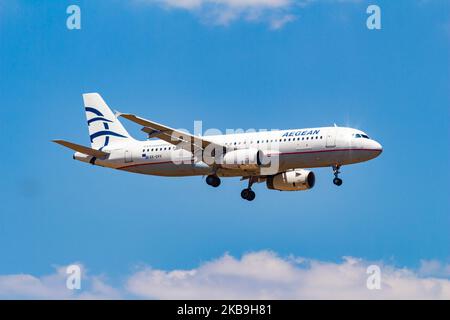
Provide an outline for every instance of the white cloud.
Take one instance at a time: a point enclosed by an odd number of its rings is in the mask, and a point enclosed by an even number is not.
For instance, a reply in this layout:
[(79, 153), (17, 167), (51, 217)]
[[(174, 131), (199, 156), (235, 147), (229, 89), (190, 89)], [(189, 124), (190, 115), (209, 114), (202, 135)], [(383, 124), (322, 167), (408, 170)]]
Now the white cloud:
[(381, 280), (381, 290), (370, 290), (366, 288), (368, 262), (358, 259), (346, 257), (341, 263), (323, 262), (314, 260), (289, 258), (284, 259), (271, 252), (264, 251), (246, 254), (240, 260), (227, 255), (221, 258), (198, 267), (192, 270), (181, 270), (167, 271), (148, 268), (141, 270), (130, 277), (127, 283), (127, 290), (135, 295), (143, 298), (172, 299), (307, 299), (450, 299), (450, 280), (443, 278), (421, 277), (416, 273), (407, 269), (400, 269), (386, 265), (380, 265), (382, 273)]
[(420, 269), (419, 267), (418, 273), (422, 276), (436, 276), (440, 277), (449, 278), (450, 276), (450, 265), (448, 264), (444, 264), (439, 261), (435, 260), (421, 260)]
[(140, 3), (156, 5), (170, 10), (173, 9), (184, 10), (193, 13), (205, 22), (209, 24), (226, 26), (235, 21), (240, 20), (257, 23), (262, 22), (268, 24), (271, 30), (276, 30), (280, 29), (285, 25), (297, 19), (300, 10), (305, 8), (316, 2), (341, 5), (346, 3), (353, 4), (358, 4), (363, 2), (363, 0), (134, 0)]
[(280, 29), (281, 28), (286, 24), (295, 20), (296, 18), (294, 15), (288, 14), (278, 18), (274, 18), (270, 23), (271, 29), (276, 30)]
[(367, 266), (373, 263), (357, 258), (345, 257), (339, 262), (329, 262), (293, 257), (282, 258), (270, 251), (261, 251), (245, 254), (239, 259), (228, 254), (189, 270), (161, 270), (148, 267), (143, 267), (127, 276), (123, 284), (115, 288), (109, 285), (103, 276), (91, 276), (83, 269), (82, 290), (74, 291), (66, 289), (66, 275), (64, 267), (57, 268), (54, 274), (40, 277), (29, 275), (0, 275), (0, 298), (79, 299), (111, 299), (133, 297), (155, 299), (450, 299), (450, 266), (433, 260), (421, 262), (421, 266), (416, 271), (404, 268), (399, 268), (381, 263), (377, 263), (381, 269), (381, 290), (369, 290), (366, 286), (367, 276)]
[(0, 275), (0, 299), (117, 299), (121, 297), (119, 291), (106, 284), (103, 276), (90, 276), (87, 271), (82, 265), (78, 264), (82, 270), (82, 290), (71, 290), (67, 289), (66, 284), (67, 276), (66, 271), (66, 267), (56, 267), (54, 274), (38, 277), (27, 274)]
[(291, 4), (292, 0), (149, 0), (151, 1), (158, 2), (164, 4), (168, 6), (176, 7), (188, 9), (198, 8), (202, 6), (214, 5), (221, 6), (231, 7), (236, 8), (275, 8), (284, 7)]
[(179, 9), (186, 10), (195, 14), (202, 20), (208, 23), (216, 25), (227, 25), (237, 20), (243, 20), (251, 22), (265, 22), (269, 24), (272, 29), (279, 29), (287, 23), (295, 20), (295, 12), (297, 8), (303, 7), (315, 0), (139, 0), (139, 2), (159, 5), (167, 9)]

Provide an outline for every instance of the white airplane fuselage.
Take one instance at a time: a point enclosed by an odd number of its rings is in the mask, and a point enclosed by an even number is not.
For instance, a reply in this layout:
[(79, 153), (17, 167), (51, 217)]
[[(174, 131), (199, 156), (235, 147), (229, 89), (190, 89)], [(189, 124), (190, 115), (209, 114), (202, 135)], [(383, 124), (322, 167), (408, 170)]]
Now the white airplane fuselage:
[[(376, 157), (382, 152), (382, 146), (374, 140), (362, 137), (365, 133), (356, 129), (344, 127), (322, 127), (314, 128), (272, 131), (211, 136), (204, 136), (210, 141), (225, 145), (230, 149), (248, 149), (253, 148), (263, 151), (269, 158), (278, 157), (278, 173), (291, 169), (325, 167), (347, 165), (367, 161)], [(188, 151), (177, 148), (172, 144), (161, 140), (154, 140), (140, 141), (135, 140), (101, 149), (111, 154), (107, 160), (95, 159), (95, 164), (101, 166), (142, 174), (174, 177), (216, 174), (220, 176), (244, 176), (260, 173), (256, 170), (215, 168), (208, 165)], [(77, 152), (73, 158), (86, 162), (92, 162), (92, 157)]]

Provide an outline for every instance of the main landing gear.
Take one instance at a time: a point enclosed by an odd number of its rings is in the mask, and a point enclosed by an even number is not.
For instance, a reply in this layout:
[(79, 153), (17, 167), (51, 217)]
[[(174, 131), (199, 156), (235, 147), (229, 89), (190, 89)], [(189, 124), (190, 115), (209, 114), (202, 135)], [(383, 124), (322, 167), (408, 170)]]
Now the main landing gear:
[(343, 182), (338, 176), (340, 172), (339, 169), (340, 169), (340, 165), (335, 165), (331, 168), (333, 168), (333, 172), (335, 177), (333, 180), (333, 183), (337, 186), (341, 186)]
[(246, 200), (251, 201), (255, 199), (256, 195), (254, 191), (249, 188), (248, 188), (241, 190), (241, 197)]
[(253, 177), (250, 177), (249, 180), (248, 187), (242, 190), (241, 193), (241, 197), (246, 200), (251, 201), (253, 201), (254, 200), (256, 196), (255, 192), (251, 189), (251, 187), (255, 181), (254, 182)]
[(206, 183), (211, 186), (213, 187), (217, 187), (219, 186), (221, 182), (220, 178), (216, 175), (208, 175), (206, 179)]

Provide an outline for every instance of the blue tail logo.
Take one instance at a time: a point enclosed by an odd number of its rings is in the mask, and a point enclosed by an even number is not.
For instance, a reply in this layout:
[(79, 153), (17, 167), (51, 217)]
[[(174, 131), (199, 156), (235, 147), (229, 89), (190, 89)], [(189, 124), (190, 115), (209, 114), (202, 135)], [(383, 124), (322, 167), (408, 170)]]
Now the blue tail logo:
[(105, 141), (104, 145), (98, 150), (101, 150), (109, 144), (110, 136), (113, 136), (123, 138), (127, 138), (126, 136), (122, 135), (110, 130), (109, 125), (108, 123), (112, 123), (113, 121), (106, 119), (102, 113), (98, 110), (92, 107), (86, 107), (85, 110), (92, 113), (96, 115), (96, 117), (92, 118), (87, 121), (89, 127), (92, 123), (99, 121), (102, 121), (105, 130), (100, 131), (96, 132), (90, 136), (91, 143), (92, 143), (94, 139), (100, 137), (105, 136)]

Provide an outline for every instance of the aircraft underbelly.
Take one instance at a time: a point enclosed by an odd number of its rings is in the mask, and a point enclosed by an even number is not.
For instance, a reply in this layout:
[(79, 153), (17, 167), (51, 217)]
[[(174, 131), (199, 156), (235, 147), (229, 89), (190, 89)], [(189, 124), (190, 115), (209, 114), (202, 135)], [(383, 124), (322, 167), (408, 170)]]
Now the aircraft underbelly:
[(131, 172), (150, 175), (165, 176), (186, 176), (207, 175), (213, 172), (211, 168), (196, 164), (176, 164), (169, 162), (170, 163), (150, 164), (146, 164), (125, 168), (124, 170)]
[[(277, 162), (279, 165), (274, 167), (280, 172), (295, 168), (310, 168), (331, 166), (335, 164), (339, 164), (344, 165), (368, 160), (369, 156), (366, 151), (332, 150), (324, 150), (326, 151), (297, 152), (281, 154)], [(163, 163), (157, 163), (137, 164), (121, 169), (131, 172), (150, 175), (165, 176), (185, 176), (208, 175), (213, 173), (213, 168), (203, 163), (199, 163), (175, 164), (171, 162), (165, 162)], [(230, 177), (237, 176), (242, 176), (259, 175), (259, 172), (237, 169), (219, 169), (216, 173), (220, 176), (226, 176)]]
[(335, 149), (327, 150), (326, 149), (315, 152), (314, 151), (303, 153), (284, 154), (280, 156), (280, 165), (281, 171), (294, 168), (310, 168), (331, 166), (336, 164), (345, 165), (366, 161), (373, 158), (374, 152), (365, 150), (350, 150), (346, 149), (342, 150)]

